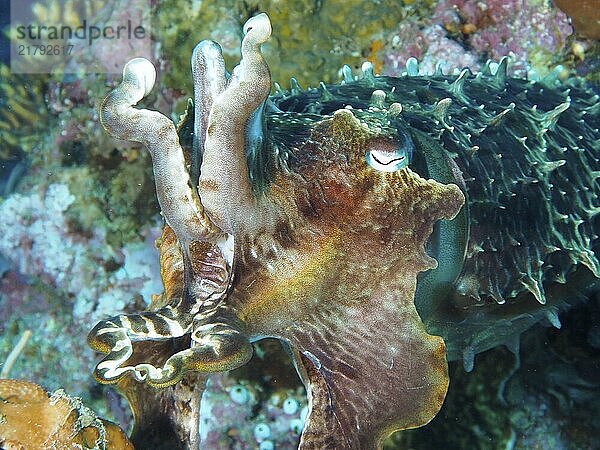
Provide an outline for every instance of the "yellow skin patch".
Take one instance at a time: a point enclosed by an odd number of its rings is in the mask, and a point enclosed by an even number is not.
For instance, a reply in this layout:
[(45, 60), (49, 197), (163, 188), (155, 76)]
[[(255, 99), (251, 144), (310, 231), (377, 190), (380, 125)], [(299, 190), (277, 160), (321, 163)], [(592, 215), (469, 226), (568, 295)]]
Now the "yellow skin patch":
[[(341, 232), (331, 236), (323, 237), (317, 242), (313, 242), (303, 248), (288, 252), (279, 259), (271, 264), (272, 268), (263, 272), (273, 272), (272, 276), (267, 275), (263, 277), (254, 276), (246, 277), (236, 285), (236, 289), (243, 293), (246, 300), (239, 316), (245, 323), (260, 324), (273, 316), (273, 311), (277, 311), (276, 316), (282, 315), (281, 311), (287, 311), (283, 315), (290, 321), (299, 311), (298, 305), (306, 305), (312, 299), (317, 298), (317, 294), (323, 283), (323, 268), (330, 266), (336, 255), (335, 249), (337, 244), (342, 238)], [(260, 335), (260, 325), (255, 333)], [(271, 321), (278, 321), (276, 317)], [(268, 327), (264, 326), (265, 333)]]

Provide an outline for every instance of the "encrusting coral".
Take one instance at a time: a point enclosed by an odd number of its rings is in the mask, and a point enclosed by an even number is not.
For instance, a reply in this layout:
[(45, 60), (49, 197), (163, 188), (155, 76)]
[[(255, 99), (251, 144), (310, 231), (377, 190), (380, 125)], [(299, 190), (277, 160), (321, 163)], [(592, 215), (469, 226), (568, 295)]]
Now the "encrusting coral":
[(120, 428), (110, 422), (100, 419), (77, 399), (70, 397), (60, 390), (50, 395), (40, 386), (28, 381), (8, 379), (0, 379), (0, 446), (4, 449), (72, 450), (77, 449), (133, 450), (133, 446)]

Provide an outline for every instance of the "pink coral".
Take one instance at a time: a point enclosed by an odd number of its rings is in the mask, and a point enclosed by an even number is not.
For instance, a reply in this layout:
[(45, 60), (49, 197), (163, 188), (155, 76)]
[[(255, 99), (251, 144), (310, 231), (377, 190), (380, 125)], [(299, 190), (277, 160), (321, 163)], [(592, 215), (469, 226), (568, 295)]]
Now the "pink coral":
[(553, 63), (551, 58), (564, 47), (567, 36), (573, 32), (565, 13), (542, 1), (536, 0), (496, 0), (484, 2), (473, 0), (440, 0), (430, 17), (409, 17), (398, 26), (393, 36), (388, 38), (389, 44), (384, 52), (384, 74), (398, 75), (403, 71), (406, 60), (415, 56), (421, 63), (420, 70), (422, 74), (432, 72), (437, 62), (441, 62), (444, 69), (468, 67), (477, 71), (487, 59), (497, 60), (507, 55), (511, 56), (512, 74), (520, 76), (526, 75), (532, 69), (543, 74)]
[[(421, 28), (415, 24), (401, 24), (399, 33), (394, 37), (392, 45), (398, 48), (402, 48), (402, 52), (391, 52), (386, 55), (384, 63), (385, 74), (398, 75), (403, 71), (407, 60), (411, 57), (417, 58), (420, 63), (420, 74), (432, 73), (439, 61), (443, 70), (447, 72), (456, 67), (469, 67), (473, 70), (478, 70), (480, 66), (475, 56), (465, 51), (459, 43), (448, 38), (444, 29), (440, 25), (434, 24)], [(403, 44), (410, 41), (407, 45)]]
[(566, 37), (572, 33), (572, 29), (565, 14), (547, 3), (536, 0), (506, 0), (485, 2), (472, 0), (442, 0), (437, 6), (433, 20), (440, 21), (447, 29), (453, 25), (460, 29), (472, 31), (465, 39), (474, 52), (483, 57), (497, 60), (506, 55), (513, 55), (513, 69), (516, 74), (525, 75), (536, 53), (554, 53), (560, 50), (565, 44)]

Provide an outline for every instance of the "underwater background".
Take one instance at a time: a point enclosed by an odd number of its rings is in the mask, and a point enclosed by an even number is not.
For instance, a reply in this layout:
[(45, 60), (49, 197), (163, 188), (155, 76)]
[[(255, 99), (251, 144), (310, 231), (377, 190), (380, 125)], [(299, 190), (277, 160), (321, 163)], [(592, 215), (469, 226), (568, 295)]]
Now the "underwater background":
[[(0, 239), (0, 377), (34, 381), (50, 392), (60, 388), (127, 430), (132, 424), (128, 405), (112, 387), (98, 384), (91, 374), (98, 357), (86, 344), (85, 336), (96, 323), (106, 316), (143, 309), (153, 295), (162, 292), (155, 242), (163, 226), (155, 196), (151, 158), (142, 146), (110, 138), (98, 124), (98, 105), (120, 78), (119, 67), (115, 74), (80, 73), (16, 74), (9, 69), (8, 39), (4, 38), (0, 50), (0, 212), (4, 224)], [(420, 74), (432, 73), (439, 62), (446, 73), (465, 67), (478, 72), (488, 60), (510, 56), (509, 73), (517, 77), (583, 78), (600, 93), (599, 1), (491, 0), (357, 1), (155, 1), (150, 2), (145, 19), (151, 24), (151, 57), (158, 71), (157, 87), (143, 103), (176, 119), (183, 112), (192, 93), (189, 60), (194, 45), (204, 38), (220, 42), (230, 69), (238, 58), (243, 23), (258, 12), (267, 11), (273, 25), (273, 39), (263, 46), (273, 81), (287, 89), (293, 76), (302, 87), (339, 82), (344, 63), (357, 74), (364, 60), (372, 63), (375, 73), (401, 77), (411, 56), (418, 58)], [(596, 294), (519, 334), (511, 342), (476, 355), (473, 366), (450, 361), (450, 385), (445, 404), (432, 422), (419, 429), (395, 433), (386, 444), (387, 449), (475, 448), (488, 449), (600, 449), (600, 296)], [(296, 449), (306, 414), (306, 393), (288, 358), (275, 340), (256, 343), (253, 361), (239, 370), (210, 377), (202, 406), (201, 429), (204, 449)], [(101, 2), (86, 2), (91, 10), (76, 10), (69, 1), (41, 0), (32, 3), (32, 12), (41, 23), (77, 24), (90, 13), (134, 15), (130, 1), (112, 1), (110, 10)], [(1, 4), (2, 26), (9, 25), (8, 1)], [(112, 55), (97, 52), (95, 57), (110, 62)]]

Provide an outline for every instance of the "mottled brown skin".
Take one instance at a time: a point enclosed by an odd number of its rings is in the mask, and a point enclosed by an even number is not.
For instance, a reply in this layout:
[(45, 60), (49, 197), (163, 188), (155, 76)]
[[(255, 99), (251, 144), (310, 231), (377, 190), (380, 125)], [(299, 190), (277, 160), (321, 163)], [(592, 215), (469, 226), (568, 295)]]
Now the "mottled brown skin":
[[(119, 390), (124, 393), (131, 407), (134, 420), (134, 426), (130, 439), (136, 448), (141, 449), (166, 450), (199, 448), (200, 441), (198, 433), (190, 432), (198, 427), (201, 396), (205, 386), (207, 375), (202, 373), (194, 372), (186, 374), (178, 384), (163, 389), (159, 389), (140, 383), (129, 377), (122, 378), (118, 383)], [(153, 350), (154, 358), (150, 352), (142, 353), (143, 357), (139, 361), (163, 362), (164, 355), (171, 354), (185, 347), (184, 343), (178, 344), (157, 342), (143, 348)]]
[[(425, 253), (424, 246), (436, 220), (453, 218), (465, 201), (459, 187), (422, 179), (408, 168), (390, 173), (378, 172), (366, 164), (363, 154), (371, 141), (380, 137), (367, 129), (348, 111), (338, 111), (332, 118), (326, 119), (316, 126), (310, 139), (297, 152), (292, 172), (279, 174), (264, 197), (258, 200), (272, 209), (280, 219), (274, 229), (264, 226), (264, 232), (238, 240), (236, 270), (228, 302), (237, 310), (251, 340), (269, 336), (281, 339), (292, 347), (297, 368), (307, 387), (312, 408), (301, 442), (301, 449), (348, 448), (366, 449), (379, 447), (385, 437), (397, 430), (416, 427), (428, 422), (442, 406), (448, 384), (444, 344), (441, 338), (427, 334), (413, 304), (417, 273), (435, 267), (436, 262)], [(166, 292), (181, 292), (180, 254), (173, 233), (167, 228), (159, 245)]]
[(576, 1), (568, 0), (554, 0), (555, 4), (570, 17), (575, 30), (581, 35), (590, 39), (600, 39), (600, 3), (596, 0), (580, 0)]
[(272, 336), (288, 342), (294, 350), (296, 364), (312, 399), (312, 411), (302, 437), (301, 448), (376, 448), (392, 431), (419, 426), (429, 421), (441, 407), (448, 385), (444, 343), (441, 338), (427, 335), (413, 304), (417, 273), (435, 267), (435, 261), (424, 253), (424, 245), (436, 220), (453, 218), (465, 201), (458, 187), (423, 179), (408, 169), (391, 173), (377, 172), (366, 164), (364, 154), (370, 140), (377, 137), (361, 126), (349, 111), (338, 111), (334, 116), (318, 125), (309, 141), (298, 152), (293, 174), (279, 176), (268, 193), (272, 202), (282, 204), (292, 222), (280, 225), (281, 237), (270, 236), (278, 252), (265, 253), (254, 247), (241, 248), (243, 256), (230, 298), (253, 337)]
[(286, 212), (280, 216), (290, 220), (279, 224), (279, 235), (256, 236), (251, 240), (262, 245), (244, 244), (240, 250), (242, 263), (238, 264), (231, 299), (239, 305), (241, 318), (248, 323), (250, 334), (261, 336), (281, 327), (281, 313), (275, 305), (288, 309), (288, 323), (299, 320), (308, 308), (322, 303), (324, 298), (345, 308), (362, 301), (378, 288), (379, 280), (387, 280), (396, 284), (395, 275), (406, 269), (416, 273), (434, 267), (435, 261), (425, 254), (424, 245), (434, 222), (442, 218), (452, 218), (465, 200), (456, 186), (444, 186), (434, 181), (424, 180), (408, 169), (392, 173), (377, 172), (364, 162), (364, 151), (371, 137), (348, 111), (342, 111), (320, 125), (309, 142), (298, 153), (299, 161), (292, 174), (280, 175), (273, 184), (268, 196), (270, 201)]
[[(364, 154), (372, 142), (382, 138), (344, 109), (315, 125), (310, 138), (298, 148), (288, 171), (279, 172), (265, 194), (255, 200), (259, 208), (269, 212), (263, 223), (254, 223), (254, 232), (236, 235), (234, 278), (226, 301), (236, 312), (250, 341), (273, 336), (290, 345), (297, 368), (308, 390), (311, 409), (301, 440), (301, 449), (348, 448), (364, 449), (379, 448), (384, 438), (396, 430), (418, 427), (431, 420), (442, 405), (448, 385), (444, 340), (427, 334), (414, 306), (417, 273), (435, 267), (437, 262), (425, 253), (425, 244), (437, 220), (454, 218), (465, 200), (458, 187), (423, 179), (407, 168), (394, 172), (380, 172), (367, 165)], [(137, 424), (132, 439), (138, 445), (154, 445), (162, 439), (152, 431), (163, 428), (171, 433), (168, 441), (182, 448), (196, 447), (198, 436), (188, 434), (193, 426), (205, 375), (187, 374), (182, 383), (159, 391), (126, 377), (118, 383), (132, 405)], [(165, 293), (154, 298), (150, 310), (156, 310), (183, 294), (184, 275), (180, 247), (174, 233), (167, 225), (158, 244)], [(167, 341), (134, 343), (134, 352), (127, 364), (150, 363), (159, 368), (169, 356), (189, 346), (189, 337)], [(206, 269), (193, 262), (206, 260), (202, 255), (215, 249), (208, 242), (192, 242), (190, 249), (195, 273)]]
[(179, 246), (174, 232), (167, 224), (163, 230), (161, 238), (157, 240), (156, 245), (159, 250), (159, 254), (161, 277), (163, 283), (164, 291), (161, 299), (157, 298), (153, 298), (151, 309), (158, 309), (163, 306), (164, 301), (172, 298), (181, 296), (183, 287), (183, 263)]
[(422, 425), (433, 417), (442, 404), (448, 384), (443, 340), (426, 333), (413, 305), (417, 274), (435, 266), (436, 262), (425, 254), (424, 247), (434, 222), (442, 218), (451, 219), (465, 201), (458, 187), (423, 179), (408, 169), (392, 173), (377, 172), (365, 163), (364, 154), (370, 140), (377, 138), (347, 111), (338, 111), (332, 119), (327, 119), (317, 126), (311, 139), (298, 152), (292, 174), (280, 174), (260, 201), (277, 211), (280, 218), (274, 232), (267, 226), (264, 233), (245, 237), (235, 249), (239, 256), (229, 302), (237, 310), (251, 340), (267, 336), (280, 338), (294, 347), (296, 364), (312, 397), (312, 412), (302, 438), (301, 448), (375, 448), (393, 431)]

